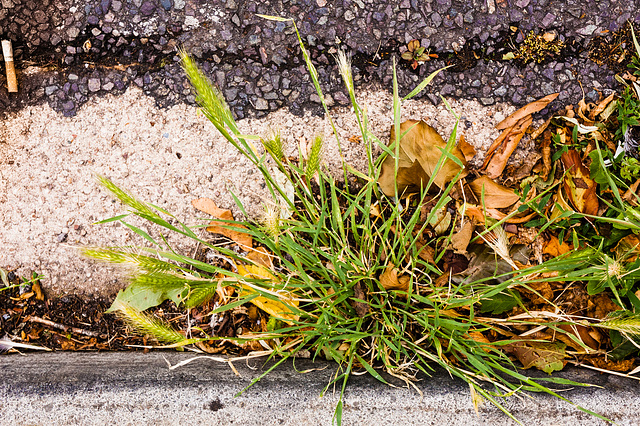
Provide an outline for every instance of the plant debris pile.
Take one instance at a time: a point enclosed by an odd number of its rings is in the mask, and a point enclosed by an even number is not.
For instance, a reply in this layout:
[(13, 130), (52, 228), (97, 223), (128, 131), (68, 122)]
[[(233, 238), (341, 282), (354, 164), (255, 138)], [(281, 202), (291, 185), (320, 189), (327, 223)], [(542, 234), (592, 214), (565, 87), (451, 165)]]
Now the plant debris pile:
[[(127, 325), (113, 316), (104, 314), (112, 302), (105, 298), (83, 298), (73, 295), (52, 298), (48, 298), (42, 288), (39, 275), (35, 274), (29, 279), (18, 276), (12, 272), (0, 269), (0, 352), (28, 349), (84, 351), (123, 350), (132, 350), (147, 344), (147, 337), (129, 333)], [(181, 328), (186, 325), (186, 315), (171, 302), (165, 302), (154, 308), (152, 314), (159, 318), (163, 318)]]

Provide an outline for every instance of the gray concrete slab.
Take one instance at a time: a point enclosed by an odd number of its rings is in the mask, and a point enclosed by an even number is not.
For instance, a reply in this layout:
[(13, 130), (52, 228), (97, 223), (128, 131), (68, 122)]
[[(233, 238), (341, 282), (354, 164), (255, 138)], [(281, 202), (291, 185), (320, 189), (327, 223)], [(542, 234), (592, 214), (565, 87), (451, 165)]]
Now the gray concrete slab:
[[(175, 370), (169, 370), (165, 358), (173, 365), (193, 355), (173, 352), (146, 353), (59, 353), (0, 356), (0, 425), (46, 425), (143, 424), (164, 425), (187, 424), (222, 425), (317, 425), (330, 424), (337, 396), (331, 392), (325, 397), (318, 397), (337, 367), (333, 364), (300, 360), (280, 367), (241, 396), (233, 397), (266, 369), (263, 360), (235, 364), (239, 377), (226, 365), (207, 360), (199, 360)], [(418, 383), (425, 397), (412, 390), (391, 388), (366, 375), (351, 378), (345, 397), (344, 425), (500, 425), (512, 423), (493, 406), (487, 403), (477, 416), (473, 409), (467, 385), (440, 371)], [(573, 369), (563, 373), (564, 377), (596, 384), (603, 388), (581, 388), (562, 392), (566, 397), (623, 425), (640, 425), (640, 384), (634, 380)], [(535, 394), (533, 399), (508, 398), (506, 405), (525, 425), (593, 425), (606, 424), (553, 397)], [(297, 373), (302, 370), (322, 369), (307, 373)]]

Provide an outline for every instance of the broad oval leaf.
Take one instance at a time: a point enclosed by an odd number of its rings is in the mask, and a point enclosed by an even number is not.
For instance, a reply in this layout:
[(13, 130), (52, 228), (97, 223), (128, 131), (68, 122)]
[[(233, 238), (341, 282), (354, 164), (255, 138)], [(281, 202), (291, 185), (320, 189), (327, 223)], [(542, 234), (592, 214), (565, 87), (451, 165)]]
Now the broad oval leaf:
[[(445, 189), (448, 183), (454, 179), (462, 171), (459, 177), (464, 177), (467, 173), (458, 163), (465, 165), (466, 161), (464, 155), (457, 147), (453, 147), (447, 152), (447, 144), (436, 130), (423, 121), (408, 120), (400, 125), (400, 145), (398, 151), (398, 167), (397, 178), (394, 183), (396, 159), (390, 155), (386, 157), (382, 165), (382, 170), (378, 182), (383, 192), (389, 196), (394, 196), (396, 184), (398, 189), (398, 194), (406, 194), (420, 191), (420, 188), (426, 186), (431, 176), (435, 174), (433, 181), (440, 189)], [(390, 147), (395, 139), (395, 126), (391, 126)], [(458, 162), (453, 161), (451, 157), (457, 158)]]

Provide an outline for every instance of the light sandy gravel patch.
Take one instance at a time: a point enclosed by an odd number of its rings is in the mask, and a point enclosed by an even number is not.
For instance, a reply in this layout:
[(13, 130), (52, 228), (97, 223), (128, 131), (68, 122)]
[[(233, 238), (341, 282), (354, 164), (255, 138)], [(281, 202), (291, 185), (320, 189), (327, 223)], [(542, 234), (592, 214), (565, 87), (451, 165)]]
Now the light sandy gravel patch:
[[(110, 267), (79, 257), (77, 246), (136, 245), (145, 243), (118, 224), (91, 225), (96, 221), (114, 216), (125, 211), (95, 181), (95, 174), (106, 176), (141, 199), (161, 206), (189, 224), (196, 224), (198, 215), (189, 202), (194, 198), (209, 197), (225, 208), (230, 208), (239, 216), (229, 191), (236, 193), (253, 219), (259, 216), (267, 196), (259, 175), (235, 149), (216, 133), (215, 129), (194, 107), (183, 105), (161, 110), (137, 88), (131, 87), (123, 96), (109, 96), (88, 102), (73, 119), (63, 117), (46, 106), (29, 107), (0, 122), (0, 266), (17, 270), (21, 274), (29, 274), (34, 270), (45, 275), (44, 286), (53, 294), (71, 293), (112, 294), (125, 285), (125, 280)], [(290, 154), (297, 154), (297, 140), (321, 134), (326, 138), (325, 163), (337, 177), (341, 172), (338, 150), (327, 120), (309, 115), (299, 118), (283, 109), (261, 119), (247, 119), (239, 121), (241, 132), (266, 136), (270, 129), (279, 129), (288, 142)], [(472, 145), (486, 148), (497, 135), (494, 125), (515, 109), (505, 105), (483, 106), (476, 102), (450, 100), (451, 106), (462, 117), (461, 130)], [(361, 104), (367, 106), (372, 131), (386, 141), (391, 123), (391, 98), (385, 91), (369, 90), (359, 97)], [(363, 144), (348, 142), (349, 137), (358, 135), (356, 121), (347, 107), (333, 111), (347, 161), (362, 171), (367, 170)], [(436, 108), (426, 101), (411, 101), (404, 104), (403, 119), (421, 118), (436, 128), (446, 138), (454, 124), (454, 119), (442, 104)], [(169, 240), (177, 248), (189, 252), (194, 249), (189, 243), (171, 236)], [(131, 219), (131, 223), (149, 231), (147, 223)]]

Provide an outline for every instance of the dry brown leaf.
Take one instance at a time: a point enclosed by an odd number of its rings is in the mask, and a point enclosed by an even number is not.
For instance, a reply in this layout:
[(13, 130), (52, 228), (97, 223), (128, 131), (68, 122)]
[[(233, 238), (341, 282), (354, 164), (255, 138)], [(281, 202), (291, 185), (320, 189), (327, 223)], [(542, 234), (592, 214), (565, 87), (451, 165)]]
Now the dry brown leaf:
[(257, 247), (251, 251), (247, 254), (247, 258), (252, 261), (259, 265), (261, 265), (267, 268), (272, 269), (273, 267), (273, 263), (272, 259), (273, 255), (271, 255), (267, 249), (263, 247)]
[(562, 330), (569, 334), (572, 334), (576, 336), (587, 346), (592, 349), (599, 349), (599, 344), (597, 340), (592, 337), (593, 333), (597, 330), (578, 324), (557, 324), (557, 327)]
[(595, 367), (606, 370), (618, 372), (627, 372), (631, 370), (635, 365), (635, 359), (630, 359), (614, 361), (610, 359), (605, 359), (600, 357), (598, 358), (591, 358), (587, 360), (590, 363)]
[(545, 131), (543, 136), (543, 140), (541, 146), (542, 157), (543, 165), (543, 169), (540, 176), (545, 182), (551, 170), (552, 165), (551, 148), (552, 135), (551, 131)]
[(601, 113), (604, 111), (611, 101), (615, 98), (616, 94), (615, 92), (611, 93), (608, 97), (603, 100), (591, 111), (590, 118), (593, 120)]
[(398, 277), (398, 270), (390, 263), (386, 268), (384, 273), (381, 274), (379, 278), (380, 282), (384, 289), (388, 291), (393, 290), (408, 291), (409, 287), (410, 278), (407, 274)]
[(362, 282), (358, 281), (354, 286), (354, 299), (361, 299), (359, 300), (352, 300), (352, 305), (355, 310), (358, 317), (362, 318), (368, 314), (370, 308), (368, 303), (362, 302), (367, 300), (365, 290), (363, 286)]
[(214, 354), (219, 353), (225, 350), (226, 349), (224, 345), (217, 346), (217, 345), (214, 347), (203, 341), (197, 341), (193, 344), (197, 347), (206, 353), (210, 354)]
[(473, 219), (465, 221), (460, 230), (451, 237), (451, 245), (454, 250), (454, 252), (463, 254), (466, 253), (467, 248), (472, 237), (476, 226)]
[(597, 215), (599, 206), (599, 203), (596, 192), (596, 182), (591, 179), (589, 169), (583, 164), (579, 153), (575, 150), (571, 149), (561, 155), (561, 160), (567, 172), (563, 184), (563, 188), (569, 201), (579, 212), (592, 215)]
[(594, 318), (600, 319), (604, 319), (611, 313), (622, 309), (620, 306), (613, 302), (609, 296), (605, 293), (600, 293), (600, 294), (593, 296), (594, 309), (593, 313), (589, 312), (588, 314)]
[(553, 115), (551, 115), (541, 126), (534, 130), (531, 134), (531, 139), (534, 140), (538, 138), (547, 128), (551, 122)]
[(558, 93), (554, 93), (546, 96), (538, 100), (534, 101), (519, 109), (499, 123), (495, 128), (499, 130), (506, 129), (515, 125), (519, 121), (523, 118), (530, 115), (543, 109), (560, 94)]
[(627, 190), (623, 195), (622, 198), (633, 206), (637, 206), (638, 204), (638, 198), (640, 194), (638, 194), (638, 187), (640, 184), (640, 179), (637, 179)]
[(490, 352), (491, 345), (491, 341), (485, 336), (481, 333), (476, 331), (472, 331), (468, 333), (467, 332), (467, 336), (477, 343), (480, 343), (481, 348), (486, 352)]
[[(209, 232), (219, 234), (231, 239), (246, 250), (250, 250), (252, 247), (253, 241), (251, 236), (244, 232), (227, 228), (227, 226), (231, 226), (235, 228), (246, 228), (245, 226), (238, 224), (234, 224), (223, 222), (219, 220), (212, 220), (206, 230)], [(234, 220), (233, 216), (230, 210), (220, 209), (213, 200), (206, 198), (201, 198), (192, 201), (192, 205), (197, 209), (206, 213), (218, 219), (225, 220)]]
[(486, 223), (486, 217), (481, 208), (476, 205), (470, 204), (465, 204), (464, 209), (464, 214), (469, 218), (477, 223)]
[(473, 181), (469, 184), (477, 199), (479, 200), (483, 200), (482, 195), (484, 191), (484, 205), (488, 208), (506, 208), (512, 205), (518, 201), (520, 197), (511, 189), (497, 183), (487, 176), (481, 176)]
[(542, 157), (540, 153), (536, 151), (529, 151), (524, 158), (519, 158), (520, 165), (512, 164), (508, 164), (501, 176), (503, 184), (508, 187), (513, 186), (519, 186), (522, 180), (526, 179), (532, 175), (532, 171)]
[(587, 117), (589, 113), (590, 105), (593, 105), (591, 104), (587, 105), (584, 100), (584, 98), (579, 101), (578, 106), (578, 112), (577, 110), (578, 115), (582, 120), (582, 124), (591, 126), (595, 122)]
[[(434, 129), (423, 121), (408, 120), (400, 125), (400, 135), (409, 130), (400, 141), (397, 178), (396, 182), (399, 194), (406, 194), (419, 191), (422, 186), (426, 185), (433, 173), (446, 146), (446, 142), (442, 138)], [(395, 195), (394, 174), (396, 160), (390, 154), (383, 162), (381, 175), (378, 181), (383, 192), (389, 196)], [(434, 178), (434, 184), (443, 189), (461, 171), (461, 167), (453, 161), (447, 158), (443, 163)], [(455, 146), (450, 153), (460, 159), (462, 164), (466, 164), (463, 153)], [(392, 125), (389, 145), (392, 146), (395, 139), (395, 129)], [(464, 177), (468, 173), (464, 169), (459, 177)]]
[(518, 291), (525, 295), (527, 300), (531, 303), (535, 305), (548, 305), (553, 298), (553, 291), (550, 284), (545, 281), (540, 282), (532, 282), (527, 285), (528, 288), (522, 287), (518, 287)]
[[(474, 219), (478, 223), (485, 223), (487, 217), (498, 220), (504, 220), (508, 215), (494, 208), (487, 208), (484, 212), (479, 205), (465, 204), (465, 215), (470, 218)], [(517, 215), (505, 220), (506, 223), (518, 224), (527, 222), (536, 216), (536, 211), (522, 216)]]
[(559, 239), (555, 236), (550, 236), (549, 240), (545, 244), (543, 248), (543, 254), (548, 254), (552, 256), (552, 257), (556, 257), (561, 255), (567, 253), (572, 250), (572, 246), (569, 245), (565, 242), (560, 243)]
[(219, 219), (228, 220), (233, 220), (233, 216), (230, 210), (227, 210), (219, 208), (214, 201), (208, 198), (200, 198), (192, 201), (192, 205), (197, 209), (201, 211)]
[(467, 142), (463, 134), (461, 134), (457, 145), (461, 152), (463, 153), (465, 160), (469, 161), (476, 155), (476, 151), (475, 147)]
[(530, 115), (524, 117), (513, 126), (505, 131), (506, 135), (502, 138), (503, 140), (494, 150), (491, 155), (487, 154), (483, 167), (486, 171), (487, 175), (492, 178), (496, 178), (501, 175), (511, 155), (518, 145), (524, 135), (526, 130), (532, 124), (532, 118)]
[(416, 250), (418, 250), (418, 256), (423, 260), (433, 265), (437, 265), (434, 258), (435, 250), (431, 246), (425, 245), (423, 241), (418, 240), (416, 243)]

